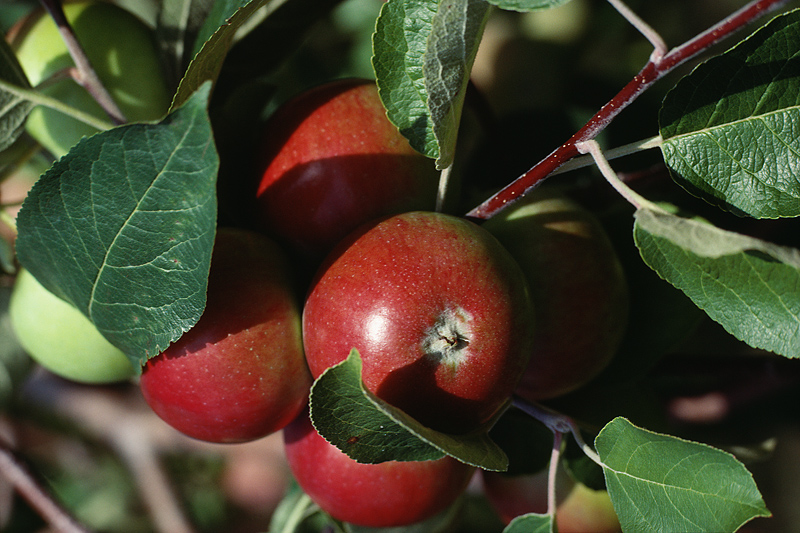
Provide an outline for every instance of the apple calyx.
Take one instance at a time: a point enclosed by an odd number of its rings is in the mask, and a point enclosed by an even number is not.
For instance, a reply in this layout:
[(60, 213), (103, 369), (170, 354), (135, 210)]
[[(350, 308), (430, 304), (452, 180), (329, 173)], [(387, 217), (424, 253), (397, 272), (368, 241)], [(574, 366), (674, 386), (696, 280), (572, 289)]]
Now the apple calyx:
[(460, 307), (446, 309), (439, 314), (433, 326), (427, 330), (422, 342), (422, 349), (426, 356), (437, 363), (452, 367), (454, 371), (460, 362), (464, 361), (469, 355), (468, 349), (472, 335), (471, 322), (472, 317), (467, 311)]

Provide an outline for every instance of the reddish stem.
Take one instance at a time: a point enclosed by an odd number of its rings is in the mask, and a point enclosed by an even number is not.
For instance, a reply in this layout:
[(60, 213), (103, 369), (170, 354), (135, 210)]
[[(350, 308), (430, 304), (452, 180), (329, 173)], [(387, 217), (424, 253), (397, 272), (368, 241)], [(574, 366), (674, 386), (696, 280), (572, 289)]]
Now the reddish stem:
[(756, 19), (783, 6), (789, 0), (755, 0), (712, 27), (657, 59), (651, 58), (635, 77), (594, 115), (585, 125), (566, 142), (557, 148), (544, 159), (497, 193), (469, 212), (466, 216), (475, 219), (488, 219), (512, 204), (534, 188), (561, 165), (579, 154), (577, 144), (594, 138), (613, 121), (616, 116), (654, 83), (681, 64), (713, 46)]

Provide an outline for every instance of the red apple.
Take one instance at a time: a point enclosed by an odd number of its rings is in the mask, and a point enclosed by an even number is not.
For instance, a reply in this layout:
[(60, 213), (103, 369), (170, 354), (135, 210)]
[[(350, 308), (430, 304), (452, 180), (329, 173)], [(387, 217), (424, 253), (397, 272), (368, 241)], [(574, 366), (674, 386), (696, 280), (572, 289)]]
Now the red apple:
[(206, 309), (196, 325), (162, 353), (147, 362), (141, 377), (141, 390), (147, 402), (160, 417), (176, 429), (194, 438), (214, 442), (242, 442), (256, 439), (281, 429), (305, 407), (311, 382), (302, 349), (299, 308), (288, 272), (289, 267), (280, 248), (266, 237), (244, 230), (220, 229), (217, 234), (209, 279)]
[(529, 365), (516, 392), (522, 397), (534, 401), (556, 397), (572, 391), (585, 384), (607, 366), (615, 354), (627, 327), (629, 302), (627, 283), (618, 257), (602, 226), (591, 213), (573, 201), (548, 191), (535, 191), (515, 205), (486, 222), (483, 227), (497, 237), (521, 266), (527, 278), (536, 313), (536, 331), (533, 350)]
[(320, 436), (313, 427), (306, 413), (300, 416), (283, 430), (287, 462), (298, 484), (321, 509), (336, 519), (365, 527), (398, 527), (422, 521), (435, 515), (454, 503), (467, 487), (475, 469), (448, 456), (434, 461), (388, 462), (373, 464), (358, 463)]
[(271, 235), (304, 254), (320, 259), (343, 238), (361, 224), (378, 217), (418, 209), (433, 209), (435, 202), (438, 177), (433, 161), (416, 152), (387, 118), (374, 82), (360, 79), (348, 79), (326, 83), (303, 93), (284, 104), (268, 121), (263, 147), (263, 163), (257, 190), (256, 223)]
[(303, 312), (303, 332), (307, 361), (315, 379), (327, 368), (344, 360), (353, 347), (359, 350), (363, 363), (363, 379), (367, 389), (431, 428), (450, 433), (466, 433), (491, 419), (513, 392), (531, 352), (532, 310), (525, 279), (518, 265), (492, 235), (468, 220), (438, 213), (412, 212), (373, 221), (351, 235), (326, 259), (310, 289)]
[[(619, 522), (608, 494), (605, 490), (594, 490), (571, 478), (560, 469), (557, 481), (557, 498), (556, 520), (559, 533), (615, 533), (621, 530)], [(516, 516), (530, 513), (547, 514), (547, 470), (537, 474), (531, 475), (510, 476), (500, 473), (482, 471), (482, 477), (484, 494), (503, 522), (507, 524)]]

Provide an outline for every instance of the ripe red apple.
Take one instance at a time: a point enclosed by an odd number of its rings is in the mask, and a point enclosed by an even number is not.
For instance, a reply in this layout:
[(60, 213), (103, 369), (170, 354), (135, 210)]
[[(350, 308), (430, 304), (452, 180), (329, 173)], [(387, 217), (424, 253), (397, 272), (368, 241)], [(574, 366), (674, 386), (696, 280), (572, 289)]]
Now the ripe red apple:
[(361, 224), (378, 217), (413, 210), (434, 209), (438, 177), (433, 161), (416, 152), (387, 118), (374, 82), (360, 79), (345, 79), (320, 85), (297, 96), (280, 107), (268, 122), (263, 143), (263, 162), (257, 189), (256, 223), (271, 235), (307, 256), (322, 258), (343, 238)]
[(214, 442), (242, 442), (256, 439), (281, 429), (306, 406), (311, 380), (303, 355), (300, 328), (300, 313), (288, 272), (289, 267), (280, 248), (266, 237), (245, 230), (219, 229), (215, 243), (209, 279), (206, 309), (196, 325), (162, 353), (147, 362), (141, 377), (141, 390), (147, 402), (160, 417), (176, 429), (194, 438)]
[(352, 234), (326, 259), (310, 289), (303, 312), (303, 332), (307, 361), (315, 379), (327, 368), (344, 360), (353, 347), (359, 350), (363, 363), (363, 381), (369, 390), (431, 428), (450, 433), (467, 433), (493, 417), (513, 392), (531, 352), (532, 310), (525, 279), (518, 265), (492, 235), (468, 220), (433, 212), (411, 212), (374, 221)]
[(365, 527), (396, 527), (417, 523), (435, 515), (454, 503), (467, 487), (475, 469), (448, 456), (434, 461), (388, 462), (373, 464), (358, 463), (317, 434), (305, 412), (283, 430), (286, 456), (290, 469), (299, 485), (320, 508), (336, 519)]
[(536, 313), (536, 330), (533, 351), (529, 365), (516, 392), (522, 397), (534, 401), (560, 396), (585, 384), (607, 366), (615, 354), (627, 327), (628, 313), (628, 289), (622, 267), (611, 242), (597, 219), (588, 211), (573, 201), (546, 191), (536, 191), (513, 206), (487, 221), (483, 227), (497, 237), (521, 266), (527, 278)]
[[(607, 491), (601, 490), (594, 490), (576, 481), (560, 469), (557, 481), (557, 503), (556, 516), (557, 528), (560, 533), (614, 533), (620, 531), (620, 525)], [(484, 494), (503, 522), (507, 525), (514, 517), (529, 513), (547, 514), (547, 470), (533, 475), (510, 476), (501, 473), (482, 471), (482, 477)]]

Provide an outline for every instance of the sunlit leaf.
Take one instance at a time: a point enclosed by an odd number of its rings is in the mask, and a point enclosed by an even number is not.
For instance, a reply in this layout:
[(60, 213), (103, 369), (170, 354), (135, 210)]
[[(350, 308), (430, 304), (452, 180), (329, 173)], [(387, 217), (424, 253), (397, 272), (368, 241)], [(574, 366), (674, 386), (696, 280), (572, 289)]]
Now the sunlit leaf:
[(503, 531), (503, 533), (553, 533), (555, 530), (555, 521), (553, 515), (543, 514), (536, 514), (532, 513), (518, 516), (514, 518)]
[(565, 4), (571, 0), (486, 0), (491, 4), (496, 6), (501, 9), (525, 12), (537, 11), (560, 6)]
[(361, 377), (362, 361), (357, 351), (353, 350), (345, 361), (326, 370), (315, 382), (311, 390), (310, 407), (312, 421), (319, 434), (357, 461), (365, 463), (377, 463), (390, 460), (413, 461), (438, 459), (448, 454), (463, 462), (491, 470), (505, 470), (507, 466), (507, 456), (484, 432), (462, 436), (447, 435), (423, 426), (403, 412), (378, 398), (364, 387)]
[(635, 215), (634, 240), (645, 262), (663, 278), (681, 290), (699, 307), (736, 337), (755, 347), (773, 351), (788, 357), (800, 357), (800, 250), (779, 246), (750, 237), (726, 231), (700, 220), (679, 217), (665, 212), (641, 208)]
[(665, 99), (660, 114), (663, 155), (676, 180), (690, 191), (727, 210), (760, 218), (794, 217), (800, 214), (800, 10), (777, 18), (729, 51), (704, 63), (680, 81)]
[(210, 86), (206, 83), (185, 105), (157, 124), (135, 124), (123, 126), (83, 139), (37, 181), (18, 214), (17, 254), (22, 264), (50, 291), (74, 305), (93, 321), (102, 334), (129, 356), (136, 365), (160, 352), (197, 322), (205, 306), (205, 292), (216, 223), (216, 176), (219, 162), (206, 109)]
[(437, 168), (446, 168), (452, 163), (457, 131), (470, 72), (489, 12), (489, 4), (482, 0), (456, 0), (452, 2), (440, 2), (433, 0), (389, 0), (382, 8), (373, 38), (373, 63), (380, 95), (390, 119), (416, 150), (437, 160)]
[(718, 532), (735, 531), (752, 518), (770, 515), (750, 473), (732, 455), (704, 444), (692, 442), (638, 428), (625, 419), (617, 417), (604, 427), (595, 440), (596, 449), (603, 464), (608, 490), (623, 531), (703, 531)]

